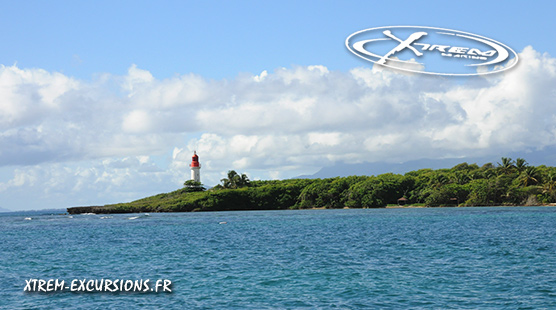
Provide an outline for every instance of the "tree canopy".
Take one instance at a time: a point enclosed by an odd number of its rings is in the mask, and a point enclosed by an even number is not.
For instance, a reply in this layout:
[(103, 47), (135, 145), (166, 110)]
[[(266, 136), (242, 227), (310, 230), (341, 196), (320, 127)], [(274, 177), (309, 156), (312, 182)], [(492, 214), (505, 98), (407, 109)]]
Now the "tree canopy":
[(227, 174), (227, 178), (225, 178), (221, 179), (222, 187), (226, 189), (235, 189), (248, 186), (250, 185), (250, 182), (246, 174), (239, 174), (235, 171), (234, 170), (230, 170)]

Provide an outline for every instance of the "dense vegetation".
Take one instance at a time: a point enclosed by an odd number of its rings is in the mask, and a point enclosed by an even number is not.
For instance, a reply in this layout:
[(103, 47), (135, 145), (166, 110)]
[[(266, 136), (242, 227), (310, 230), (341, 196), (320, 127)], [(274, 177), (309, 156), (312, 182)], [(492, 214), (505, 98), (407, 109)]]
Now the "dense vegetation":
[(222, 179), (222, 184), (205, 191), (201, 184), (186, 183), (184, 188), (173, 192), (149, 197), (132, 202), (98, 207), (69, 208), (67, 212), (74, 213), (90, 212), (101, 213), (153, 212), (217, 211), (232, 210), (270, 210), (316, 208), (377, 208), (400, 203), (403, 196), (405, 204), (419, 204), (427, 206), (449, 206), (530, 205), (556, 203), (556, 167), (538, 166), (530, 166), (524, 159), (518, 158), (515, 162), (509, 158), (502, 158), (501, 162), (495, 165), (488, 163), (480, 167), (476, 164), (459, 164), (450, 169), (423, 169), (409, 172), (403, 175), (389, 173), (376, 176), (356, 176), (321, 179), (294, 179), (278, 181), (250, 181), (245, 174), (240, 175), (234, 171), (228, 172), (228, 178)]

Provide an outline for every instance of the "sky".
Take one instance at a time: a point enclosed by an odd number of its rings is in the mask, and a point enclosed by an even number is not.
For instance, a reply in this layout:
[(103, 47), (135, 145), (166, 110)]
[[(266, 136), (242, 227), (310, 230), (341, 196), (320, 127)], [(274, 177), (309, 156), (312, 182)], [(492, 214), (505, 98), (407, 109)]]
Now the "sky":
[[(23, 210), (117, 203), (177, 189), (190, 177), (189, 165), (194, 149), (200, 157), (202, 182), (207, 186), (216, 186), (231, 168), (254, 179), (282, 179), (313, 174), (325, 166), (371, 162), (402, 162), (424, 159), (465, 158), (545, 151), (556, 146), (556, 44), (552, 33), (556, 28), (554, 1), (536, 1), (526, 5), (517, 1), (452, 1), (443, 5), (437, 1), (51, 1), (0, 1), (0, 155), (0, 209)], [(506, 44), (519, 54), (519, 64), (503, 73), (467, 78), (436, 77), (385, 69), (357, 57), (349, 52), (344, 43), (349, 34), (368, 28), (400, 25), (447, 28), (484, 36)], [(556, 165), (556, 157), (547, 159), (547, 165)]]

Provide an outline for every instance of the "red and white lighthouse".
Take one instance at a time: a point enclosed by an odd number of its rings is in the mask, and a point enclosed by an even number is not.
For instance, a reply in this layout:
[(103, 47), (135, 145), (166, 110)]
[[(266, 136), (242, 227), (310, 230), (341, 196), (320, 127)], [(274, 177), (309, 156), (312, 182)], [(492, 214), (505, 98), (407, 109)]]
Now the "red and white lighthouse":
[(199, 162), (199, 158), (195, 151), (194, 150), (194, 154), (192, 157), (192, 161), (190, 165), (191, 171), (191, 180), (195, 182), (201, 182), (200, 177), (200, 170), (201, 166)]

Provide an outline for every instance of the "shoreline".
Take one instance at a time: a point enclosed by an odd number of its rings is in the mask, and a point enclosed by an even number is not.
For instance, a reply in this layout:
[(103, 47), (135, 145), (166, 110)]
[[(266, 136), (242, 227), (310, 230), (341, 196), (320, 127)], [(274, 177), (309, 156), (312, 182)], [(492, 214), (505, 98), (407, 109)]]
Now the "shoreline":
[(258, 211), (303, 210), (346, 210), (369, 209), (424, 209), (447, 208), (467, 208), (465, 207), (474, 208), (497, 207), (556, 207), (556, 203), (549, 203), (551, 204), (529, 205), (502, 205), (480, 206), (465, 205), (459, 206), (452, 205), (442, 206), (407, 205), (390, 206), (373, 208), (352, 208), (348, 207), (338, 208), (328, 208), (324, 207), (314, 208), (284, 209), (248, 209), (226, 210), (208, 210), (186, 211), (148, 211), (126, 212), (114, 212), (114, 210), (107, 210), (104, 206), (88, 207), (73, 207), (67, 209), (67, 214), (71, 215), (80, 214), (129, 214), (134, 213), (138, 214), (145, 213), (172, 213), (179, 212), (177, 213), (208, 212), (217, 212), (240, 211)]
[(387, 206), (384, 208), (393, 209), (414, 208), (453, 208), (474, 207), (478, 208), (485, 207), (555, 207), (556, 203), (548, 203), (550, 204), (528, 205), (490, 205), (486, 206), (482, 205), (457, 205), (435, 206), (429, 206), (413, 205)]

